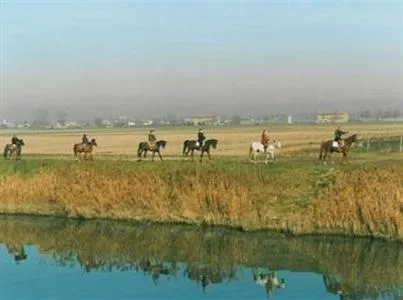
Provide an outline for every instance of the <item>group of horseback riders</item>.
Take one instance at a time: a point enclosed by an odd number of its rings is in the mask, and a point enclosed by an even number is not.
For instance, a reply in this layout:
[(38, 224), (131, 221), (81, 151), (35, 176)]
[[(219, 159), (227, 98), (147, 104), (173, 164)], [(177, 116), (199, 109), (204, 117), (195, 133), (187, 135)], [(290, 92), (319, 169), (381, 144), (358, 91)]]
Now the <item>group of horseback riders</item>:
[[(343, 146), (343, 141), (342, 136), (349, 131), (344, 131), (340, 129), (340, 126), (338, 126), (334, 133), (334, 143), (333, 148), (339, 148)], [(264, 129), (261, 135), (261, 143), (264, 147), (264, 151), (266, 152), (270, 141), (269, 133), (267, 129)], [(148, 134), (148, 141), (150, 149), (154, 149), (157, 139), (155, 133), (155, 129), (151, 128)], [(203, 143), (206, 139), (204, 132), (202, 128), (200, 128), (197, 134), (197, 146), (200, 150), (203, 146)], [(13, 148), (15, 148), (20, 144), (20, 139), (15, 135), (12, 136), (11, 143)], [(90, 145), (90, 140), (85, 132), (82, 137), (82, 145)]]
[[(348, 133), (348, 131), (344, 131), (340, 129), (340, 126), (338, 126), (334, 133), (334, 142), (333, 146), (334, 150), (339, 150), (344, 145), (343, 142), (342, 136), (347, 133)], [(267, 150), (270, 140), (269, 133), (267, 129), (264, 129), (261, 135), (261, 143), (264, 147), (264, 151), (267, 152)]]
[[(157, 139), (155, 133), (154, 134), (155, 130), (152, 128), (151, 128), (148, 135), (148, 139), (149, 147), (150, 149), (154, 149)], [(204, 134), (204, 132), (202, 128), (200, 128), (197, 134), (197, 140), (196, 138), (198, 148), (201, 149), (203, 145), (203, 143), (206, 138)]]

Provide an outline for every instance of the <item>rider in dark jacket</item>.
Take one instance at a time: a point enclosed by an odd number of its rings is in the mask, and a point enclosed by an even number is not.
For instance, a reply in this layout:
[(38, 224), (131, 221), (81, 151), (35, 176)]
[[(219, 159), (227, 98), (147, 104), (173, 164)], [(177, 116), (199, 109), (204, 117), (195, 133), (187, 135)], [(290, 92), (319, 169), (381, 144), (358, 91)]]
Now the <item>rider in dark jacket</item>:
[(13, 135), (12, 139), (11, 140), (12, 145), (17, 145), (18, 144), (20, 140), (19, 139), (16, 135)]
[(149, 132), (148, 137), (149, 148), (152, 149), (154, 148), (156, 143), (157, 139), (154, 132), (154, 131), (153, 127)]
[(86, 134), (83, 134), (82, 139), (82, 143), (86, 145), (90, 144), (89, 143), (89, 140)]
[(199, 147), (201, 148), (203, 144), (203, 142), (206, 138), (202, 129), (200, 128), (198, 133), (197, 135), (197, 139)]

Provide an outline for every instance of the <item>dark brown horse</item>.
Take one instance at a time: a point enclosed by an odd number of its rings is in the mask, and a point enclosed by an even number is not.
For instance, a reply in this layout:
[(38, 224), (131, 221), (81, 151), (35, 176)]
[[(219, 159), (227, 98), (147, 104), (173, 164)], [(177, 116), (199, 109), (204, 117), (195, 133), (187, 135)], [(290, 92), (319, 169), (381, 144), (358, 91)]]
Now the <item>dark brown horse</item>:
[(167, 142), (164, 140), (160, 140), (155, 143), (154, 147), (150, 148), (150, 146), (148, 142), (143, 142), (139, 143), (138, 148), (137, 155), (138, 153), (138, 161), (141, 161), (142, 155), (146, 160), (147, 152), (150, 151), (152, 152), (152, 161), (154, 161), (155, 153), (158, 153), (160, 160), (163, 161), (163, 159), (161, 153), (161, 149), (164, 149), (166, 146)]
[(357, 134), (354, 134), (344, 139), (343, 140), (343, 145), (338, 148), (333, 145), (334, 140), (332, 140), (322, 141), (321, 145), (320, 150), (319, 160), (322, 160), (325, 164), (327, 159), (331, 159), (331, 155), (333, 152), (342, 153), (342, 154), (344, 161), (348, 161), (347, 156), (349, 150), (352, 144), (352, 143), (357, 142)]
[(11, 158), (14, 153), (15, 153), (15, 159), (17, 160), (21, 158), (22, 146), (26, 145), (25, 144), (23, 140), (24, 139), (19, 139), (18, 143), (14, 144), (16, 145), (11, 144), (7, 144), (4, 149), (3, 153), (3, 157), (6, 159)]
[(78, 143), (74, 144), (73, 149), (74, 155), (77, 161), (79, 158), (79, 154), (84, 154), (84, 158), (86, 161), (88, 153), (91, 161), (93, 159), (92, 154), (93, 148), (94, 146), (98, 146), (95, 139), (93, 138), (88, 144), (82, 143)]
[(215, 149), (217, 145), (218, 141), (217, 139), (210, 139), (205, 141), (202, 147), (198, 146), (197, 141), (193, 140), (185, 140), (183, 147), (183, 155), (187, 157), (190, 151), (192, 160), (193, 160), (194, 151), (197, 150), (201, 151), (200, 161), (202, 161), (202, 160), (204, 153), (207, 153), (209, 159), (211, 160), (210, 150), (210, 146), (211, 147)]

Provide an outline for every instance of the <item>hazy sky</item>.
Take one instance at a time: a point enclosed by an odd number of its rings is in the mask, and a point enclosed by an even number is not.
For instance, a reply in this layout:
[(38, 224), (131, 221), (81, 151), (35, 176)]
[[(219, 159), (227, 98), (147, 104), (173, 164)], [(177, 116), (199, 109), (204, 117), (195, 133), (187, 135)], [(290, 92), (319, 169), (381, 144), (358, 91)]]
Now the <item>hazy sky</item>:
[(358, 109), (403, 106), (403, 3), (383, 1), (372, 4), (354, 1), (295, 1), (287, 3), (282, 1), (216, 1), (93, 1), (75, 0), (32, 1), (0, 0), (0, 90), (0, 117), (25, 116), (36, 108), (63, 109), (74, 115), (80, 110), (90, 116), (99, 115), (132, 114), (139, 117), (160, 115), (170, 112), (174, 114), (261, 113), (276, 111), (305, 111)]

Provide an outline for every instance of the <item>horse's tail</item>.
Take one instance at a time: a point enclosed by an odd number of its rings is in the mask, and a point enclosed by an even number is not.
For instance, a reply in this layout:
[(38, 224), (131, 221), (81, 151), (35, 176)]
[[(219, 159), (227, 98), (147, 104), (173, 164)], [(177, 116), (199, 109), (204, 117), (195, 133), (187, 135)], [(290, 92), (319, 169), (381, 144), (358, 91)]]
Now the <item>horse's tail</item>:
[(77, 158), (77, 144), (74, 144), (73, 147), (73, 152), (75, 157)]
[(186, 140), (183, 145), (183, 150), (182, 154), (185, 155), (188, 145), (188, 142), (190, 141)]
[(7, 144), (4, 148), (3, 155), (4, 159), (7, 159), (8, 151), (8, 146)]
[(138, 148), (137, 154), (139, 158), (140, 156), (141, 158), (142, 150), (142, 143), (139, 143)]

